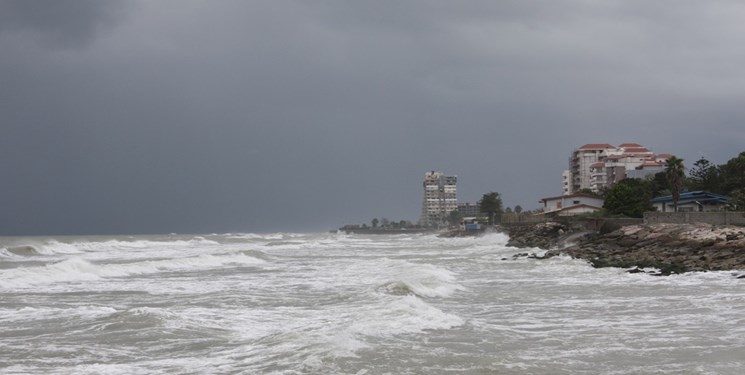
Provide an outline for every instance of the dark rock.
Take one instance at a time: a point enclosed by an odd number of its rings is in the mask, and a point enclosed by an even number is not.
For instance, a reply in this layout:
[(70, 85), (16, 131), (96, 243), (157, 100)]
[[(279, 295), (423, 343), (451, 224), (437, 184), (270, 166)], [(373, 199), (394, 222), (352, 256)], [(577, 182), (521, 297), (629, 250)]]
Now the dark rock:
[(510, 238), (507, 245), (513, 247), (521, 248), (530, 247), (545, 249), (549, 249), (556, 246), (562, 237), (572, 232), (568, 227), (560, 223), (550, 222), (529, 226), (522, 226), (508, 227), (507, 231)]
[(637, 273), (646, 268), (654, 268), (658, 270), (653, 275), (663, 276), (693, 271), (745, 269), (745, 242), (738, 242), (733, 236), (729, 237), (731, 242), (724, 241), (726, 233), (732, 233), (732, 228), (717, 228), (713, 230), (723, 232), (718, 241), (708, 236), (700, 236), (702, 224), (655, 224), (627, 230), (628, 234), (621, 230), (601, 235), (597, 234), (585, 236), (578, 240), (577, 244), (563, 249), (554, 249), (547, 251), (543, 258), (566, 254), (574, 258), (585, 259), (594, 267), (618, 267), (630, 269), (630, 272)]

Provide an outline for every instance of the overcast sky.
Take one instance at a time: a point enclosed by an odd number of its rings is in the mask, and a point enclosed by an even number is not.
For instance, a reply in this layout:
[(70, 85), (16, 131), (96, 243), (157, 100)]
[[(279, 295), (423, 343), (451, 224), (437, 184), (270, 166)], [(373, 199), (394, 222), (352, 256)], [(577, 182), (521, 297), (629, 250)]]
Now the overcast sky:
[(255, 1), (58, 1), (0, 0), (0, 234), (249, 232), (329, 230), (345, 223), (369, 222), (374, 216), (417, 221), (421, 206), (423, 173), (432, 170), (458, 175), (458, 200), (474, 202), (488, 191), (500, 191), (507, 206), (539, 207), (539, 198), (561, 194), (561, 173), (572, 149), (587, 143), (640, 143), (659, 153), (674, 153), (691, 164), (702, 155), (719, 165), (745, 149), (745, 2), (738, 0), (415, 1), (277, 0)]

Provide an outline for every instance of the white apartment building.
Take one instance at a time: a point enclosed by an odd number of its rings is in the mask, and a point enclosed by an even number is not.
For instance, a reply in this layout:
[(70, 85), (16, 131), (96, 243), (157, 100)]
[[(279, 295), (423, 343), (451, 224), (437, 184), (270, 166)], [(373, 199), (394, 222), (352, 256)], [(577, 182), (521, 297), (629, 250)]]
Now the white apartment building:
[(640, 178), (663, 171), (665, 163), (670, 154), (655, 154), (644, 146), (634, 143), (624, 143), (617, 147), (607, 144), (586, 144), (573, 151), (569, 160), (570, 169), (563, 172), (562, 177), (564, 195), (576, 193), (583, 189), (588, 189), (597, 193), (627, 177)]
[(569, 188), (564, 190), (564, 194), (572, 194), (578, 192), (582, 189), (592, 189), (592, 174), (591, 167), (596, 164), (605, 160), (608, 152), (616, 148), (609, 144), (586, 144), (574, 150), (571, 155), (569, 161), (569, 170), (564, 172), (571, 176), (568, 186)]
[(424, 195), (420, 224), (424, 226), (435, 226), (446, 225), (450, 212), (458, 209), (456, 191), (457, 176), (448, 176), (440, 172), (431, 171), (426, 173), (423, 181)]

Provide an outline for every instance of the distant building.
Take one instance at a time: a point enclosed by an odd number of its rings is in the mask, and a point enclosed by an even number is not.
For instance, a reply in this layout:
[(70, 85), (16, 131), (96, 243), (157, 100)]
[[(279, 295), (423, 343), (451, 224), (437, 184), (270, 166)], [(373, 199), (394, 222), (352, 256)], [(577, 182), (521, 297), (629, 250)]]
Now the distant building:
[(573, 188), (572, 185), (572, 174), (570, 170), (565, 170), (562, 174), (563, 187), (562, 192), (563, 195), (571, 194)]
[(466, 203), (457, 203), (457, 209), (459, 213), (460, 213), (462, 217), (478, 217), (483, 216), (480, 211), (480, 208), (478, 204)]
[(653, 175), (664, 170), (665, 163), (671, 154), (655, 154), (644, 146), (634, 143), (624, 143), (617, 147), (607, 144), (586, 144), (573, 151), (569, 160), (569, 169), (562, 172), (563, 194), (573, 194), (585, 189), (598, 193), (612, 186), (624, 178), (642, 178), (648, 175)]
[(440, 172), (431, 171), (426, 173), (423, 182), (424, 196), (420, 221), (421, 226), (438, 226), (447, 224), (449, 213), (458, 209), (457, 203), (456, 190), (457, 176), (448, 176)]
[(582, 213), (589, 213), (601, 210), (604, 203), (604, 200), (600, 197), (591, 194), (581, 193), (577, 193), (573, 194), (559, 196), (543, 198), (540, 202), (544, 204), (544, 214), (549, 215), (566, 216), (570, 216)]
[[(684, 192), (680, 194), (677, 206), (678, 212), (691, 212), (722, 211), (731, 198), (727, 196), (717, 194), (704, 191), (694, 191), (690, 192)], [(673, 200), (671, 195), (652, 198), (651, 202), (656, 211), (661, 212), (674, 212)]]
[(592, 166), (604, 161), (608, 151), (615, 149), (615, 147), (609, 144), (586, 144), (574, 150), (571, 155), (569, 161), (569, 174), (571, 177), (569, 183), (569, 188), (565, 194), (570, 194), (578, 192), (583, 189), (591, 189), (592, 185)]

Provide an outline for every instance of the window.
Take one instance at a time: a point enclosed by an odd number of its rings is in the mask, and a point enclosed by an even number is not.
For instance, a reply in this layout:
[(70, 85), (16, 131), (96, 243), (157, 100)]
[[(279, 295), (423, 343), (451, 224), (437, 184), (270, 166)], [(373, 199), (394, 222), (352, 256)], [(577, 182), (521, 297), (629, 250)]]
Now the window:
[(574, 199), (573, 204), (576, 205), (580, 204), (580, 201), (579, 200), (575, 200)]

